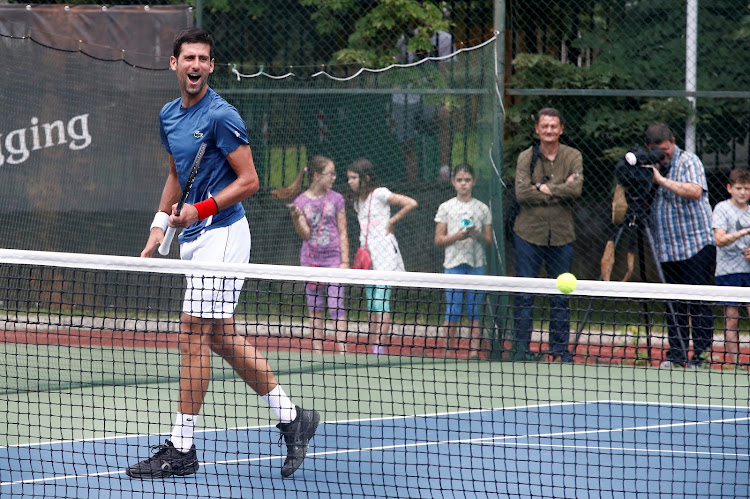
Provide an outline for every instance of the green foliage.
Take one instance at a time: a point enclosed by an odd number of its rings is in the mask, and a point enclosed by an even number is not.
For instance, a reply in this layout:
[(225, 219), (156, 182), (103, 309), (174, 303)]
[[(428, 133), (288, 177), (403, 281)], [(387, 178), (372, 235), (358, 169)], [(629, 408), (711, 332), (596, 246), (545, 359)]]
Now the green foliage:
[[(537, 140), (535, 132), (536, 112), (543, 107), (556, 107), (564, 116), (565, 131), (561, 141), (582, 150), (587, 171), (593, 178), (610, 176), (612, 163), (631, 147), (643, 145), (643, 133), (650, 122), (665, 121), (677, 129), (691, 113), (690, 103), (684, 99), (659, 99), (601, 96), (556, 96), (540, 95), (524, 97), (519, 103), (508, 109), (506, 123), (505, 157), (511, 161), (506, 163), (505, 176), (514, 176), (514, 169), (506, 166), (514, 165), (518, 154)], [(626, 88), (631, 82), (608, 65), (583, 68), (561, 62), (551, 56), (531, 54), (521, 54), (513, 61), (514, 73), (510, 85), (517, 88), (588, 89), (598, 89), (605, 90)], [(601, 187), (589, 183), (590, 188)]]
[(334, 53), (332, 63), (350, 63), (370, 67), (384, 67), (394, 62), (399, 53), (397, 42), (401, 36), (416, 29), (417, 33), (408, 39), (407, 50), (417, 53), (429, 52), (433, 48), (429, 38), (431, 33), (450, 29), (450, 22), (446, 20), (440, 8), (431, 1), (405, 0), (381, 0), (366, 2), (347, 0), (332, 1), (326, 0), (301, 0), (303, 5), (314, 6), (318, 10), (312, 15), (322, 33), (332, 33), (346, 30), (345, 22), (354, 19), (354, 30), (349, 34), (347, 47)]
[[(589, 66), (562, 63), (559, 57), (535, 54), (518, 54), (513, 61), (511, 87), (533, 89), (570, 89), (638, 90), (647, 95), (643, 97), (574, 95), (568, 97), (544, 95), (525, 96), (506, 113), (506, 157), (513, 162), (518, 153), (536, 140), (534, 132), (535, 113), (540, 107), (553, 106), (561, 110), (565, 119), (564, 141), (582, 150), (587, 169), (604, 172), (628, 148), (643, 145), (643, 133), (648, 124), (658, 121), (666, 122), (676, 131), (683, 129), (688, 118), (695, 119), (700, 153), (728, 152), (732, 144), (746, 142), (750, 106), (745, 99), (698, 99), (696, 112), (687, 99), (661, 96), (657, 92), (667, 90), (685, 90), (685, 0), (664, 0), (644, 2), (602, 1), (588, 3), (578, 11), (577, 26), (579, 35), (569, 46), (591, 57)], [(700, 9), (698, 37), (698, 90), (746, 90), (750, 85), (750, 76), (737, 56), (750, 51), (750, 36), (746, 35), (750, 20), (746, 7), (736, 2), (717, 2)], [(518, 21), (519, 29), (529, 23), (524, 29), (534, 29), (533, 18)], [(548, 47), (564, 43), (565, 36), (547, 40)]]
[[(242, 11), (251, 16), (259, 16), (268, 12), (273, 6), (275, 0), (203, 0), (204, 8), (220, 12)], [(196, 0), (187, 2), (195, 7)]]
[[(426, 62), (416, 66), (395, 68), (382, 73), (378, 81), (381, 87), (391, 87), (409, 89), (422, 89), (429, 90), (449, 88), (448, 82), (445, 76), (443, 69), (433, 62)], [(458, 107), (458, 101), (455, 96), (448, 94), (427, 94), (422, 96), (425, 104), (432, 105), (444, 105), (449, 108), (454, 109)]]
[(317, 8), (317, 11), (312, 14), (312, 19), (316, 24), (317, 29), (320, 33), (328, 35), (346, 31), (347, 32), (351, 18), (355, 19), (361, 17), (361, 12), (363, 8), (362, 4), (367, 3), (354, 0), (300, 0), (300, 4)]

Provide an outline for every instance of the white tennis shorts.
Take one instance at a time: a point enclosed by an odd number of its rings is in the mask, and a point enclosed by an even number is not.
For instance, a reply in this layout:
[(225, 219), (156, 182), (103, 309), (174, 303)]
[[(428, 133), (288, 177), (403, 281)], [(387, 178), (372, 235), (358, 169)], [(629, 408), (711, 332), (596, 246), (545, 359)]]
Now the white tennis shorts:
[[(186, 291), (183, 306), (183, 312), (193, 317), (210, 318), (229, 318), (233, 316), (244, 281), (242, 278), (216, 277), (209, 275), (188, 274)], [(185, 260), (238, 263), (248, 263), (250, 258), (251, 238), (247, 219), (244, 217), (231, 225), (205, 231), (197, 239), (180, 245), (181, 258)]]

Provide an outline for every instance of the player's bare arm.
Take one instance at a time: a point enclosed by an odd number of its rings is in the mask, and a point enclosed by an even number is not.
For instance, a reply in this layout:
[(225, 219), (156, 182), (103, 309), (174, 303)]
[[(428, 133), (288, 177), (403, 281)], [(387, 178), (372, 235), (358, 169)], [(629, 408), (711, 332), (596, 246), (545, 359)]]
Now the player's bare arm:
[[(171, 214), (173, 208), (179, 199), (181, 191), (178, 179), (174, 159), (170, 154), (169, 159), (170, 166), (169, 171), (162, 193), (159, 205), (159, 210)], [(163, 240), (164, 236), (164, 231), (158, 227), (152, 228), (146, 245), (141, 253), (140, 257), (151, 257)]]
[[(259, 190), (259, 179), (254, 164), (250, 147), (246, 145), (241, 145), (226, 156), (230, 165), (237, 175), (237, 179), (230, 184), (220, 192), (213, 196), (218, 211), (242, 201)], [(198, 210), (193, 205), (185, 204), (179, 216), (173, 214), (170, 218), (170, 226), (178, 228), (185, 228), (199, 220)], [(174, 210), (175, 204), (170, 211)]]

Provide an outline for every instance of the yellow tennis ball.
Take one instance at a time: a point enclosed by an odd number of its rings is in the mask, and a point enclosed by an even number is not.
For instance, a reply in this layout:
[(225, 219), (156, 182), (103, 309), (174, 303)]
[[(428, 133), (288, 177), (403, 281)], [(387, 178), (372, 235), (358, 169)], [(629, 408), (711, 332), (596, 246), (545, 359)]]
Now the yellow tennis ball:
[(556, 281), (556, 285), (558, 289), (562, 292), (566, 294), (573, 292), (577, 286), (577, 278), (571, 273), (563, 273), (557, 277)]

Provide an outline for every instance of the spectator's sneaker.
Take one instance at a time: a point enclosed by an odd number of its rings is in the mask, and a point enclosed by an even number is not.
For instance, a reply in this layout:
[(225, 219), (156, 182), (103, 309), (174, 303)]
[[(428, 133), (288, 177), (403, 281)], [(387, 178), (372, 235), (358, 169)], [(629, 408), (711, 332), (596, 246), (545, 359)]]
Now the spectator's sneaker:
[(748, 370), (748, 366), (744, 364), (743, 364), (726, 363), (722, 365), (722, 369), (725, 370), (743, 371), (747, 371)]
[(167, 478), (174, 475), (179, 476), (189, 475), (197, 472), (199, 465), (195, 445), (193, 445), (189, 451), (184, 453), (176, 449), (170, 440), (166, 440), (164, 444), (150, 447), (155, 452), (153, 456), (126, 469), (126, 473), (130, 478), (147, 479), (156, 479)]
[(683, 364), (667, 360), (664, 360), (659, 366), (660, 368), (665, 369), (681, 368), (684, 367)]
[(573, 355), (569, 352), (565, 351), (566, 352), (555, 352), (551, 354), (554, 362), (558, 361), (562, 363), (574, 363)]
[(276, 424), (281, 433), (279, 444), (282, 438), (285, 442), (287, 447), (287, 456), (282, 467), (282, 476), (286, 478), (292, 475), (301, 465), (306, 455), (309, 446), (309, 442), (315, 433), (320, 420), (320, 414), (314, 410), (305, 410), (296, 405), (297, 416), (295, 420), (289, 423), (282, 423)]
[(510, 352), (510, 356), (509, 360), (523, 362), (536, 362), (540, 360), (540, 357), (534, 353), (521, 351)]
[(698, 369), (706, 366), (705, 358), (701, 355), (697, 356), (693, 356), (693, 358), (687, 362), (686, 367), (689, 369)]

